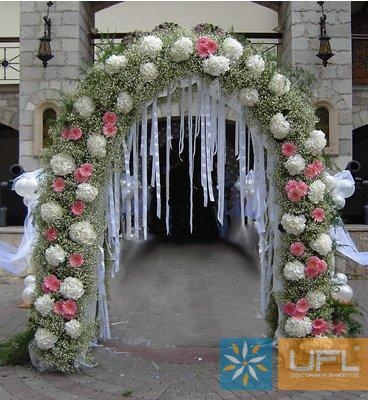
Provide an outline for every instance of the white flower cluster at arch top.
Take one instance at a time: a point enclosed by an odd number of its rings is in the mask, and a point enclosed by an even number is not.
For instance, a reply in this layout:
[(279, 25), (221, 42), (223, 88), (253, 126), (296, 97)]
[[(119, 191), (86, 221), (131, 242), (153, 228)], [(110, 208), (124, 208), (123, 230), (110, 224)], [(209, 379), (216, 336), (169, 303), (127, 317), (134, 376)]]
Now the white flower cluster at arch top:
[(60, 370), (69, 372), (76, 369), (75, 361), (87, 352), (96, 325), (85, 316), (85, 310), (95, 291), (95, 269), (100, 254), (97, 241), (104, 233), (104, 203), (102, 194), (106, 178), (111, 171), (111, 161), (119, 158), (121, 141), (128, 133), (133, 123), (140, 120), (142, 106), (183, 78), (191, 76), (209, 81), (218, 80), (222, 96), (237, 96), (253, 121), (272, 144), (277, 160), (272, 183), (276, 187), (280, 201), (282, 240), (280, 260), (276, 273), (283, 277), (283, 290), (274, 294), (281, 314), (279, 330), (284, 336), (308, 336), (334, 335), (333, 325), (339, 321), (335, 312), (333, 320), (330, 299), (335, 284), (331, 279), (334, 269), (333, 248), (329, 233), (336, 212), (331, 195), (332, 190), (322, 151), (326, 143), (323, 132), (315, 130), (314, 110), (305, 94), (278, 70), (271, 57), (246, 42), (241, 42), (227, 33), (198, 33), (179, 27), (169, 27), (137, 38), (121, 51), (121, 46), (110, 47), (98, 64), (91, 68), (75, 90), (63, 99), (60, 117), (52, 130), (53, 144), (45, 156), (46, 174), (36, 215), (39, 237), (33, 253), (33, 263), (36, 274), (36, 299), (31, 318), (42, 360)]

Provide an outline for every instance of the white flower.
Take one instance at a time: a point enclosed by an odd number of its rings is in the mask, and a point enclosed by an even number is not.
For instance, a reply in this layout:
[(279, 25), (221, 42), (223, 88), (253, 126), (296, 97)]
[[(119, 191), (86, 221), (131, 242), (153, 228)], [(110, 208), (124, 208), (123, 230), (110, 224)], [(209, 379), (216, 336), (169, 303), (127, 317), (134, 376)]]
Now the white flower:
[(82, 329), (81, 325), (77, 320), (73, 319), (67, 322), (66, 321), (64, 328), (67, 335), (69, 336), (73, 339), (77, 339), (80, 335), (82, 331)]
[(58, 337), (48, 330), (43, 328), (38, 328), (35, 334), (35, 339), (38, 347), (43, 350), (49, 350), (53, 348), (58, 339)]
[(241, 43), (235, 39), (230, 37), (227, 37), (223, 42), (221, 48), (221, 53), (231, 61), (234, 62), (236, 61), (242, 56), (243, 52), (243, 47)]
[(45, 252), (45, 257), (48, 262), (51, 266), (56, 267), (65, 260), (66, 256), (66, 252), (64, 250), (59, 244), (48, 247)]
[(310, 334), (312, 330), (312, 324), (311, 320), (307, 317), (298, 318), (292, 317), (288, 318), (285, 324), (285, 332), (291, 337), (304, 337)]
[(265, 68), (265, 63), (262, 57), (262, 56), (257, 54), (249, 57), (246, 62), (246, 65), (249, 70), (254, 77), (258, 77), (261, 75)]
[(327, 234), (325, 233), (321, 233), (310, 245), (311, 248), (318, 253), (323, 256), (326, 256), (332, 249), (332, 241), (331, 237)]
[(98, 194), (98, 189), (92, 185), (88, 183), (82, 183), (78, 185), (76, 192), (76, 198), (83, 201), (88, 203), (93, 201), (96, 197)]
[(241, 104), (246, 107), (252, 107), (257, 103), (259, 102), (259, 95), (257, 89), (253, 88), (246, 88), (241, 90), (238, 97)]
[(304, 264), (303, 264), (299, 261), (296, 260), (292, 262), (289, 262), (285, 265), (283, 273), (285, 277), (287, 280), (296, 281), (305, 278), (305, 271)]
[(294, 215), (289, 213), (285, 213), (282, 217), (281, 219), (281, 223), (283, 227), (288, 234), (292, 234), (296, 235), (300, 234), (305, 230), (306, 224), (306, 217), (303, 215)]
[(143, 37), (140, 44), (140, 49), (142, 53), (151, 58), (156, 58), (159, 53), (162, 49), (163, 44), (161, 39), (155, 36), (151, 35), (149, 36)]
[(216, 77), (226, 73), (230, 68), (230, 63), (229, 59), (223, 56), (220, 56), (210, 55), (210, 57), (206, 59), (204, 59), (202, 63), (204, 72)]
[(272, 92), (278, 95), (283, 95), (289, 92), (290, 88), (290, 81), (284, 75), (277, 73), (275, 73), (271, 79), (268, 86), (268, 89)]
[(76, 165), (74, 159), (69, 155), (65, 153), (58, 153), (51, 158), (50, 163), (51, 168), (55, 175), (57, 175), (64, 176), (74, 172), (75, 168), (76, 170)]
[(304, 159), (300, 154), (296, 154), (296, 155), (286, 158), (288, 159), (284, 162), (284, 165), (290, 175), (292, 176), (300, 174), (305, 170), (306, 164)]
[(154, 80), (159, 76), (159, 72), (156, 67), (154, 63), (145, 63), (140, 65), (140, 73), (144, 82), (150, 82)]
[(131, 96), (128, 92), (120, 92), (117, 97), (117, 107), (116, 105), (117, 110), (123, 113), (123, 114), (127, 114), (132, 110), (133, 106), (133, 100)]
[(332, 192), (335, 188), (337, 184), (337, 179), (332, 175), (325, 171), (323, 171), (321, 175), (322, 182), (323, 181), (326, 185), (326, 193), (328, 193)]
[(71, 239), (72, 240), (77, 243), (84, 245), (91, 245), (95, 243), (97, 239), (97, 235), (92, 225), (89, 221), (80, 221), (82, 222), (77, 222), (70, 225), (69, 230), (69, 235)]
[(191, 39), (187, 37), (182, 37), (180, 38), (174, 42), (170, 50), (170, 55), (171, 59), (175, 62), (180, 62), (188, 60), (192, 54), (193, 54), (194, 50), (193, 44)]
[(313, 291), (311, 291), (307, 293), (306, 297), (311, 308), (316, 309), (317, 309), (323, 306), (326, 302), (326, 298), (325, 294), (321, 291), (317, 290)]
[(118, 72), (121, 68), (125, 67), (127, 63), (127, 59), (125, 56), (121, 55), (111, 55), (105, 62), (105, 69), (108, 74), (114, 74)]
[(326, 146), (327, 142), (325, 138), (325, 134), (320, 130), (313, 130), (310, 134), (308, 139), (305, 141), (304, 146), (306, 150), (309, 154), (316, 155), (318, 155), (323, 149)]
[(100, 158), (104, 158), (106, 155), (106, 146), (107, 142), (105, 137), (101, 135), (94, 134), (89, 136), (87, 140), (87, 147), (89, 154), (93, 157)]
[(270, 130), (274, 137), (274, 138), (279, 139), (284, 139), (288, 134), (291, 128), (290, 124), (287, 120), (282, 113), (277, 113), (271, 118), (270, 123)]
[(310, 201), (314, 204), (316, 204), (322, 202), (324, 198), (326, 188), (326, 184), (321, 180), (317, 180), (315, 181), (309, 185), (309, 190), (308, 197)]
[(42, 220), (49, 224), (55, 222), (63, 217), (63, 208), (57, 203), (53, 201), (51, 201), (41, 205), (40, 212)]
[(34, 303), (35, 308), (42, 316), (46, 317), (53, 309), (54, 301), (51, 297), (50, 294), (44, 294), (44, 295), (37, 298)]
[(83, 284), (79, 279), (71, 277), (66, 277), (60, 286), (60, 292), (63, 296), (63, 297), (67, 299), (78, 300), (82, 295), (83, 297), (84, 291)]
[(93, 102), (92, 98), (91, 98), (87, 96), (82, 96), (75, 101), (74, 106), (75, 109), (83, 119), (86, 119), (90, 117), (94, 111), (95, 110), (95, 106)]

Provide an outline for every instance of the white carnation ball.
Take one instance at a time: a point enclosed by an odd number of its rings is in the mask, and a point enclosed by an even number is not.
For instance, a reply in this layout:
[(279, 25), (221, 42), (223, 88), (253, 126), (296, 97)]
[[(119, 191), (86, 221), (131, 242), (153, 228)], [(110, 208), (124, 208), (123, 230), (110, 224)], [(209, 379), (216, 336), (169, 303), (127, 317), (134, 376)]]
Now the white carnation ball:
[(80, 323), (77, 320), (73, 319), (67, 322), (66, 322), (64, 327), (66, 334), (72, 338), (73, 339), (77, 339), (80, 335), (82, 331), (82, 327)]
[(284, 95), (288, 93), (290, 89), (290, 81), (284, 75), (277, 73), (275, 73), (271, 79), (268, 86), (268, 89), (272, 92), (278, 95)]
[(67, 299), (78, 300), (82, 295), (83, 297), (84, 291), (83, 284), (79, 279), (71, 277), (66, 277), (60, 286), (60, 292), (63, 296), (63, 297)]
[(308, 197), (310, 201), (314, 204), (317, 204), (323, 201), (325, 195), (326, 185), (323, 181), (318, 179), (313, 182), (309, 185), (309, 190)]
[(223, 56), (220, 56), (210, 55), (210, 57), (202, 61), (203, 68), (204, 72), (208, 73), (209, 75), (217, 77), (218, 76), (225, 74), (230, 68), (230, 63), (229, 59)]
[(306, 297), (311, 308), (316, 309), (317, 309), (323, 306), (326, 302), (326, 296), (323, 292), (318, 290), (314, 290), (307, 293)]
[(51, 294), (44, 294), (44, 295), (37, 298), (34, 303), (35, 308), (41, 315), (45, 317), (50, 314), (50, 313), (53, 309), (54, 303), (54, 301), (50, 295)]
[(297, 260), (296, 260), (292, 262), (288, 262), (285, 266), (283, 272), (284, 275), (287, 280), (296, 281), (305, 278), (305, 269), (304, 264)]
[(117, 97), (117, 103), (116, 107), (118, 111), (122, 112), (123, 114), (127, 114), (132, 110), (133, 106), (133, 100), (130, 94), (129, 93), (124, 91), (125, 92), (120, 92)]
[(326, 146), (327, 142), (325, 136), (325, 134), (320, 130), (313, 130), (310, 134), (308, 139), (304, 142), (304, 146), (306, 150), (309, 154), (316, 155), (318, 155), (323, 149)]
[(142, 63), (140, 67), (140, 74), (144, 82), (151, 82), (153, 81), (159, 76), (159, 72), (154, 63)]
[(45, 257), (47, 261), (51, 266), (56, 267), (60, 264), (65, 261), (66, 256), (66, 252), (64, 250), (60, 245), (56, 244), (57, 245), (50, 246), (46, 249), (45, 253)]
[(98, 193), (98, 189), (92, 185), (88, 183), (82, 183), (78, 185), (76, 192), (76, 198), (81, 201), (89, 203), (93, 201), (97, 197)]
[(253, 88), (245, 88), (240, 91), (240, 92), (238, 97), (241, 104), (246, 107), (252, 107), (259, 102), (259, 95), (257, 89)]
[(270, 130), (275, 139), (277, 139), (281, 140), (285, 138), (287, 136), (290, 131), (291, 127), (289, 122), (286, 118), (282, 113), (275, 113), (277, 114), (273, 115), (270, 121)]
[(87, 96), (82, 96), (75, 101), (74, 106), (75, 109), (82, 118), (85, 119), (89, 118), (95, 110), (95, 106), (93, 101), (91, 97)]
[(221, 46), (221, 53), (226, 57), (232, 62), (236, 61), (242, 56), (243, 52), (243, 47), (241, 43), (237, 40), (233, 38), (229, 37), (227, 37), (223, 42)]
[(71, 239), (75, 242), (80, 244), (89, 246), (95, 243), (97, 239), (97, 235), (92, 225), (89, 221), (79, 221), (81, 222), (76, 222), (69, 226), (69, 235)]
[(284, 162), (284, 165), (290, 175), (293, 176), (300, 174), (305, 170), (306, 164), (304, 159), (300, 154), (296, 154), (296, 155), (286, 158), (288, 159)]
[(63, 218), (63, 209), (59, 204), (54, 201), (50, 201), (43, 204), (42, 204), (40, 208), (40, 212), (42, 220), (49, 224), (53, 223)]
[(287, 233), (297, 235), (303, 233), (306, 227), (306, 217), (303, 215), (294, 215), (289, 213), (285, 213), (282, 217), (281, 220), (281, 224)]
[(89, 154), (93, 157), (98, 158), (100, 159), (105, 157), (106, 155), (106, 146), (107, 142), (105, 137), (101, 135), (94, 134), (89, 136), (87, 140), (87, 147)]
[(105, 69), (108, 74), (114, 74), (118, 72), (121, 68), (125, 67), (127, 63), (127, 59), (125, 56), (121, 55), (111, 55), (105, 62)]
[(319, 254), (323, 256), (326, 256), (332, 249), (332, 241), (331, 236), (325, 233), (321, 233), (315, 240), (310, 243), (310, 247)]
[(38, 328), (38, 329), (35, 334), (35, 339), (38, 347), (43, 350), (48, 350), (52, 349), (55, 345), (58, 339), (59, 338), (47, 329), (42, 328)]
[(55, 175), (64, 176), (70, 174), (74, 172), (76, 168), (76, 165), (74, 160), (73, 157), (68, 154), (64, 153), (58, 153), (52, 157), (50, 161), (50, 165), (52, 170)]
[(191, 39), (187, 37), (181, 37), (172, 44), (170, 51), (170, 55), (171, 59), (175, 62), (180, 62), (188, 60), (193, 53), (194, 52), (194, 48), (193, 43)]
[(151, 58), (156, 58), (159, 53), (162, 49), (163, 44), (161, 39), (155, 36), (151, 35), (144, 37), (141, 39), (140, 48), (141, 52), (145, 55)]
[(312, 324), (311, 320), (307, 317), (298, 318), (292, 317), (287, 319), (286, 323), (284, 328), (286, 333), (291, 337), (305, 337), (311, 333), (312, 331)]
[(246, 65), (249, 70), (254, 77), (258, 77), (261, 75), (265, 68), (265, 63), (261, 55), (257, 54), (258, 55), (253, 55), (249, 57), (246, 61)]

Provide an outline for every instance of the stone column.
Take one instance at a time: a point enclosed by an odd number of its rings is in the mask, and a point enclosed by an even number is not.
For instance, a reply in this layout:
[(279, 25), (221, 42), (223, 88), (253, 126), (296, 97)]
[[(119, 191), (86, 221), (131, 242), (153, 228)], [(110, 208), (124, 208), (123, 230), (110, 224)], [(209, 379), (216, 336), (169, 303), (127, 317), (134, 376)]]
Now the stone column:
[(313, 91), (317, 99), (329, 100), (337, 110), (338, 120), (338, 155), (335, 161), (340, 168), (345, 168), (347, 162), (351, 160), (352, 152), (352, 81), (351, 58), (352, 47), (351, 42), (351, 11), (350, 2), (342, 1), (329, 1), (324, 3), (325, 14), (327, 15), (327, 32), (331, 39), (332, 52), (336, 55), (329, 60), (327, 67), (323, 67), (316, 55), (318, 53), (320, 29), (319, 25), (320, 15), (320, 8), (316, 2), (302, 1), (293, 1), (289, 2), (282, 2), (279, 18), (283, 34), (283, 44), (279, 55), (280, 63), (304, 68), (314, 74), (316, 81)]
[(43, 35), (43, 23), (42, 18), (46, 11), (46, 3), (33, 1), (20, 2), (20, 80), (19, 84), (20, 96), (19, 106), (20, 118), (19, 128), (20, 134), (20, 162), (28, 171), (40, 167), (40, 160), (35, 155), (33, 141), (37, 135), (42, 135), (41, 131), (34, 132), (34, 112), (37, 107), (44, 102), (57, 103), (61, 92), (69, 92), (74, 86), (87, 67), (93, 63), (93, 50), (88, 36), (94, 26), (94, 14), (90, 7), (90, 2), (70, 1), (72, 2), (56, 1), (50, 9), (50, 15), (52, 23), (51, 34), (52, 41), (51, 46), (54, 56), (45, 70), (41, 62), (36, 56), (39, 44), (38, 38)]

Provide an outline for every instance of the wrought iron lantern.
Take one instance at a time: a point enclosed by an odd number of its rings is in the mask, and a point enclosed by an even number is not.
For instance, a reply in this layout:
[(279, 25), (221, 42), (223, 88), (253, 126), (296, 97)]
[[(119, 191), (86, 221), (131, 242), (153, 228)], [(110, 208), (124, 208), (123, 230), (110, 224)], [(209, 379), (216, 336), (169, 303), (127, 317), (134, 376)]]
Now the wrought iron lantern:
[(319, 41), (320, 39), (319, 51), (317, 55), (316, 56), (322, 60), (322, 63), (324, 67), (326, 67), (329, 59), (334, 56), (334, 55), (331, 50), (330, 41), (331, 38), (326, 34), (326, 22), (327, 16), (324, 14), (323, 1), (319, 1), (318, 4), (321, 8), (321, 12), (322, 14), (320, 18), (320, 36)]
[(43, 17), (44, 25), (44, 36), (39, 39), (40, 41), (39, 50), (37, 56), (42, 62), (45, 69), (47, 66), (47, 64), (54, 56), (51, 51), (51, 44), (50, 46), (51, 38), (51, 19), (49, 16), (49, 12), (50, 8), (53, 4), (53, 2), (48, 0), (47, 5), (47, 13), (48, 14)]

